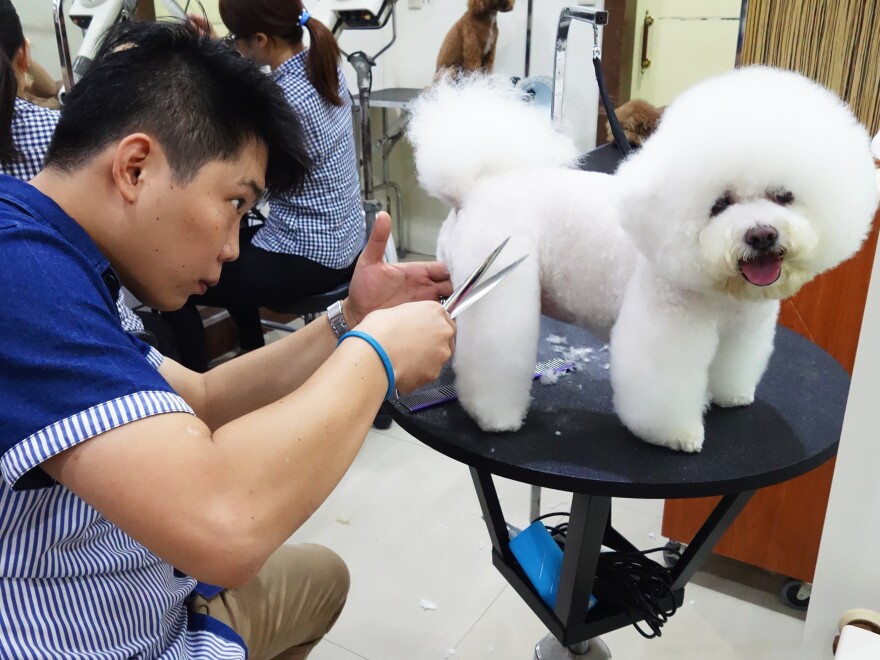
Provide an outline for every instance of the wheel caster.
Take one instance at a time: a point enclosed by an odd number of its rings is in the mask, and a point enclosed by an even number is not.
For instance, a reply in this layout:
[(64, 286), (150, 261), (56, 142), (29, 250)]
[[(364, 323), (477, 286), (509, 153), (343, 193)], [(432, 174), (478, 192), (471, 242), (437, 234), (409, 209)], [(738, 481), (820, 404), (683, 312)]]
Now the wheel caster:
[(668, 568), (672, 568), (677, 564), (684, 549), (684, 545), (682, 543), (674, 541), (668, 541), (665, 545), (663, 552), (663, 559), (665, 564)]
[(790, 579), (784, 583), (781, 593), (784, 602), (789, 606), (795, 609), (804, 610), (808, 609), (811, 593), (811, 584), (794, 579)]

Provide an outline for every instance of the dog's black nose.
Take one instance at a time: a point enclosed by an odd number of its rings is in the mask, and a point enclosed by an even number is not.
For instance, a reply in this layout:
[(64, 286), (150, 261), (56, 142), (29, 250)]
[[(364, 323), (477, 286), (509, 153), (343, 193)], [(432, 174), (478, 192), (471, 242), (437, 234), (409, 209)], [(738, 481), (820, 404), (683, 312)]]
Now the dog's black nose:
[(778, 233), (774, 228), (767, 225), (760, 225), (762, 226), (753, 227), (746, 232), (745, 241), (749, 246), (758, 251), (766, 251), (774, 247), (778, 238)]

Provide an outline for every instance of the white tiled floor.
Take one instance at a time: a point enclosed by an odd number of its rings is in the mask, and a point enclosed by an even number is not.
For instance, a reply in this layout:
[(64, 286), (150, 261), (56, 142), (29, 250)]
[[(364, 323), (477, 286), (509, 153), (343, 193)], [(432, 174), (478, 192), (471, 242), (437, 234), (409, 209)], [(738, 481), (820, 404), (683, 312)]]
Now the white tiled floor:
[[(372, 431), (353, 466), (334, 493), (291, 540), (323, 543), (346, 559), (353, 577), (349, 601), (338, 623), (310, 657), (316, 660), (492, 660), (529, 660), (535, 645), (548, 631), (491, 564), (491, 547), (468, 469), (418, 442), (395, 425), (387, 431)], [(778, 596), (784, 578), (714, 556), (686, 589), (684, 607), (665, 625), (661, 639), (645, 640), (631, 626), (603, 636), (615, 659), (805, 660), (798, 649), (805, 615), (782, 604)], [(614, 500), (614, 526), (640, 548), (659, 546), (666, 540), (660, 537), (662, 501)], [(529, 486), (499, 479), (497, 486), (508, 522), (518, 526), (527, 525)], [(568, 510), (569, 496), (562, 492), (543, 490), (543, 511)], [(809, 654), (809, 658), (832, 658), (829, 646)]]

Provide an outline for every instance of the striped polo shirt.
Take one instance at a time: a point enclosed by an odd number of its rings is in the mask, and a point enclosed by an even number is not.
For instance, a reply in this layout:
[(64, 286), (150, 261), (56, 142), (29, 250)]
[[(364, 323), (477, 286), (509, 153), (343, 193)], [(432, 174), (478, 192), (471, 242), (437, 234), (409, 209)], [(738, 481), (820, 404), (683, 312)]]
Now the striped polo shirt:
[(344, 105), (337, 107), (326, 102), (307, 78), (305, 65), (308, 54), (306, 50), (286, 60), (272, 74), (287, 101), (295, 111), (302, 125), (308, 153), (314, 164), (301, 189), (296, 194), (271, 198), (269, 216), (250, 242), (255, 246), (271, 252), (302, 256), (329, 268), (342, 269), (351, 265), (365, 244), (365, 220), (361, 196), (352, 120), (352, 104), (342, 71), (338, 68), (338, 84)]
[(185, 602), (198, 583), (182, 574), (127, 535), (41, 469), (44, 460), (118, 426), (156, 414), (193, 412), (157, 371), (162, 356), (122, 328), (115, 303), (119, 282), (109, 263), (83, 229), (47, 197), (28, 184), (0, 174), (0, 288), (8, 294), (0, 310), (0, 494), (0, 658), (182, 658), (241, 659), (247, 656), (241, 638), (227, 626), (202, 614), (189, 614)]

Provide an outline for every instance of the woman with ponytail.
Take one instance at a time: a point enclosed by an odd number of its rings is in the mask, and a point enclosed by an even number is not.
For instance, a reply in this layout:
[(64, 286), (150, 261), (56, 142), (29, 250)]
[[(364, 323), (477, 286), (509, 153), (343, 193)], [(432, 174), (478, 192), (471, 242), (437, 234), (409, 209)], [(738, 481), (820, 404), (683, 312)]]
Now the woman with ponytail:
[[(284, 304), (332, 289), (350, 280), (356, 259), (365, 243), (365, 229), (352, 121), (350, 96), (339, 64), (340, 50), (330, 30), (307, 11), (300, 0), (219, 0), (220, 16), (231, 34), (227, 38), (243, 56), (267, 68), (303, 125), (313, 167), (298, 193), (269, 199), (270, 209), (263, 225), (241, 228), (239, 259), (224, 265), (219, 283), (200, 296), (193, 296), (182, 310), (165, 315), (176, 331), (182, 362), (191, 369), (203, 371), (208, 367), (203, 328), (196, 304), (226, 308), (237, 325), (242, 353), (264, 345), (259, 307)], [(308, 31), (309, 48), (303, 41)], [(196, 20), (203, 30), (207, 26)]]
[(28, 72), (31, 64), (29, 43), (24, 36), (18, 15), (10, 0), (0, 0), (0, 172), (26, 180), (35, 176), (42, 168), (42, 162), (58, 120), (59, 112), (35, 105), (24, 98), (30, 83)]

